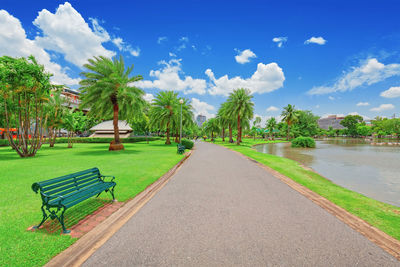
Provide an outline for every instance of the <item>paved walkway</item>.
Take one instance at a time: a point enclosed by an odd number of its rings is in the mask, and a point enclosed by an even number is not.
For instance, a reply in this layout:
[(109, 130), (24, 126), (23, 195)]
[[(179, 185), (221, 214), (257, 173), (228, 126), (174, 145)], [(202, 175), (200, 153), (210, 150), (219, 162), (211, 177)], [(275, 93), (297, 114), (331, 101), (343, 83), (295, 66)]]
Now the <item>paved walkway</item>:
[(327, 212), (286, 185), (252, 162), (228, 150), (212, 144), (198, 143), (195, 152), (166, 186), (137, 213), (110, 239), (87, 260), (84, 266), (131, 266), (135, 265), (158, 266), (277, 266), (398, 266), (399, 262), (374, 244)]

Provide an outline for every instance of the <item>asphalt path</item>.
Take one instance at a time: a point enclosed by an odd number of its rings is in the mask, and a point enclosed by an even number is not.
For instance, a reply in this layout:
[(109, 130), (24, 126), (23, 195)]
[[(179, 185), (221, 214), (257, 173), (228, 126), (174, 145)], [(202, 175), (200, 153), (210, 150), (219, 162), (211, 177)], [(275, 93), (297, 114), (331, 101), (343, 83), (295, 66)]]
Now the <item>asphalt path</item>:
[(254, 163), (229, 150), (216, 145), (198, 142), (194, 153), (162, 190), (158, 193), (143, 207), (114, 235), (85, 262), (83, 266), (251, 266), (400, 266), (399, 262), (393, 257), (326, 211), (288, 186)]

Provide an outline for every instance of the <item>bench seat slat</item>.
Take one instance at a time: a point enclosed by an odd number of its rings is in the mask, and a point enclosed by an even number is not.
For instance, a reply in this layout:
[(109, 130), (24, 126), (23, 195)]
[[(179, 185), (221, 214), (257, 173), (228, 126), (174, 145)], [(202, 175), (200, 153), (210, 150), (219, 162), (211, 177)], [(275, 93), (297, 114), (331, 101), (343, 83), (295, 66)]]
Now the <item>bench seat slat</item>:
[(100, 175), (95, 173), (91, 173), (81, 176), (75, 177), (71, 177), (65, 180), (59, 182), (55, 184), (50, 185), (46, 187), (43, 187), (43, 192), (48, 192), (48, 191), (62, 186), (67, 184), (76, 182), (89, 177), (94, 177), (98, 178), (99, 176)]
[(68, 190), (60, 192), (57, 194), (49, 197), (52, 201), (54, 198), (58, 198), (60, 195), (64, 197), (68, 197), (74, 194), (76, 194), (87, 189), (85, 188), (88, 187), (99, 185), (104, 183), (101, 181), (96, 180), (77, 187), (74, 187)]
[(99, 172), (98, 168), (93, 168), (91, 169), (90, 169), (82, 171), (67, 175), (51, 179), (43, 181), (38, 183), (42, 188), (48, 185), (53, 184), (58, 182), (69, 178), (70, 177), (74, 177), (82, 175), (88, 173), (99, 173)]
[(85, 183), (89, 181), (94, 181), (101, 182), (101, 179), (97, 176), (93, 176), (89, 177), (84, 180), (80, 180), (77, 182), (73, 181), (67, 185), (63, 186), (64, 187), (57, 188), (49, 192), (44, 192), (50, 196), (56, 193), (62, 194), (62, 191), (64, 191), (68, 189), (79, 188), (80, 185)]

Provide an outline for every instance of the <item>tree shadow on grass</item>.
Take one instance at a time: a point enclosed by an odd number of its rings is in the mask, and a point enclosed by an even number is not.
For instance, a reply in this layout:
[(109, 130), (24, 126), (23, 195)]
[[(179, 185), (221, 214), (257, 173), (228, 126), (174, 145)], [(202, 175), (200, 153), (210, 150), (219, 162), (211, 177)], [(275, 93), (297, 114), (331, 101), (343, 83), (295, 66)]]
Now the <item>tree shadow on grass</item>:
[(86, 155), (87, 156), (108, 156), (123, 155), (127, 155), (138, 154), (142, 152), (138, 150), (130, 150), (132, 149), (127, 150), (127, 149), (119, 151), (107, 151), (109, 150), (99, 151), (98, 149), (94, 149), (92, 150), (78, 151), (73, 154), (82, 156)]
[[(90, 199), (79, 204), (67, 210), (64, 215), (64, 220), (66, 228), (69, 229), (73, 226), (77, 224), (86, 217), (105, 205), (113, 201), (109, 199), (100, 199), (96, 198), (94, 199)], [(57, 219), (52, 220), (48, 219), (44, 224), (37, 232), (43, 234), (60, 234), (62, 230), (61, 225)], [(40, 220), (38, 218), (38, 223)]]

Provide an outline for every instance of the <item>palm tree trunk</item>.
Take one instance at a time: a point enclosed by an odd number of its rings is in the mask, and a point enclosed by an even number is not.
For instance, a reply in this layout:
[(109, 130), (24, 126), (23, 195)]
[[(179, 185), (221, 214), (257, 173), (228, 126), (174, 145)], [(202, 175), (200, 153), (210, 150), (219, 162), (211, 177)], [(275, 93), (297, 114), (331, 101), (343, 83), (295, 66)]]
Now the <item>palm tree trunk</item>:
[(170, 136), (169, 121), (167, 124), (167, 138), (165, 144), (170, 145), (171, 144), (170, 140)]
[(178, 138), (179, 134), (177, 133), (175, 133), (175, 143), (179, 143), (179, 136)]
[(240, 121), (240, 115), (238, 115), (237, 124), (238, 131), (237, 138), (237, 145), (240, 145), (240, 140), (241, 142), (240, 138), (241, 140), (240, 133), (240, 128), (241, 130)]
[(229, 126), (229, 143), (233, 143), (232, 128), (230, 123)]
[(288, 124), (287, 138), (287, 141), (289, 141), (290, 133), (290, 124)]
[(212, 130), (211, 141), (214, 141), (213, 132)]
[(225, 129), (223, 126), (222, 131), (222, 141), (225, 142)]
[(118, 103), (114, 103), (113, 112), (113, 120), (114, 136), (114, 140), (110, 143), (109, 150), (123, 150), (124, 148), (123, 144), (120, 141), (119, 131), (118, 122), (118, 116), (119, 108)]

